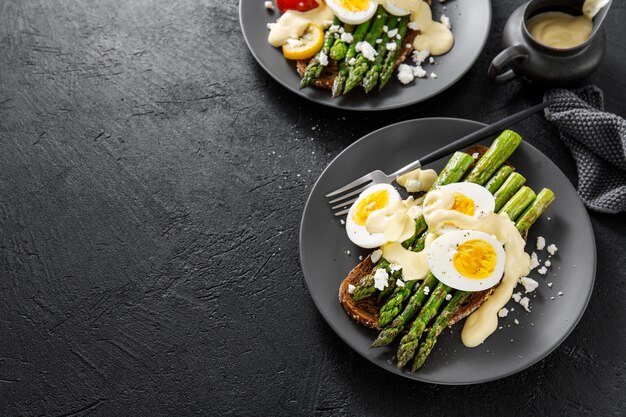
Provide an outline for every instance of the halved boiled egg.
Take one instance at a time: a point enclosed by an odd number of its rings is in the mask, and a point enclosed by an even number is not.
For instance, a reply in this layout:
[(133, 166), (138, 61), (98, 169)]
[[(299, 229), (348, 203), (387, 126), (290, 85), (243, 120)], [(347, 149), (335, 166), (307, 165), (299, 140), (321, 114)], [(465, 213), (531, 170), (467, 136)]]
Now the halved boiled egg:
[(358, 25), (372, 18), (376, 12), (379, 3), (375, 0), (326, 0), (327, 5), (333, 12), (338, 19), (347, 24)]
[(384, 233), (372, 233), (366, 229), (366, 221), (373, 212), (387, 207), (401, 201), (401, 197), (397, 191), (393, 186), (386, 184), (378, 184), (368, 188), (361, 193), (348, 212), (346, 222), (346, 229), (349, 239), (355, 244), (363, 248), (376, 248), (386, 243), (387, 239)]
[[(452, 206), (447, 209), (455, 211), (479, 219), (484, 217), (495, 210), (495, 200), (492, 194), (485, 188), (477, 184), (465, 182), (459, 183), (452, 183), (438, 188), (453, 193), (454, 199)], [(440, 233), (456, 230), (459, 228), (451, 226), (438, 231)]]
[(505, 262), (505, 252), (502, 244), (491, 235), (479, 231), (469, 230), (460, 230), (444, 234), (433, 241), (427, 251), (427, 262), (432, 273), (443, 283), (455, 289), (466, 291), (480, 291), (490, 288), (500, 281), (503, 275)]

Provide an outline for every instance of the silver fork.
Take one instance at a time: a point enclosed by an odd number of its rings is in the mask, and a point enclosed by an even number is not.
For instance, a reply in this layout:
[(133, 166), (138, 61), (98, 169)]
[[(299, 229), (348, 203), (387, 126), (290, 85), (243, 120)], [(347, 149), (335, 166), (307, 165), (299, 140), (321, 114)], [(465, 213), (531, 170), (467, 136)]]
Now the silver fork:
[(325, 195), (333, 211), (338, 210), (334, 216), (341, 216), (348, 213), (350, 205), (355, 202), (361, 192), (373, 185), (378, 184), (391, 184), (399, 176), (410, 171), (437, 160), (453, 152), (458, 149), (464, 148), (485, 138), (501, 131), (539, 111), (553, 103), (552, 101), (546, 101), (500, 120), (490, 125), (484, 127), (449, 144), (401, 168), (393, 173), (388, 175), (379, 170), (373, 171)]

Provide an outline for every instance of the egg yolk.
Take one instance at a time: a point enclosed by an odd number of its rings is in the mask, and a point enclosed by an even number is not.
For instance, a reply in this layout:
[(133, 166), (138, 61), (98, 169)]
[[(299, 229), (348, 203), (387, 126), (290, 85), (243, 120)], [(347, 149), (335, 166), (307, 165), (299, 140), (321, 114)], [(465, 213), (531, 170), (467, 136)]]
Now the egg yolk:
[(353, 215), (353, 219), (357, 225), (364, 226), (370, 214), (374, 211), (385, 207), (388, 205), (389, 197), (389, 192), (386, 190), (379, 190), (381, 191), (374, 192), (364, 197), (358, 204)]
[(465, 277), (476, 279), (483, 279), (492, 274), (496, 267), (497, 256), (493, 247), (485, 241), (476, 239), (466, 241), (459, 246), (456, 253), (453, 258), (453, 262), (454, 266), (459, 273)]
[(469, 216), (474, 216), (474, 201), (466, 196), (462, 194), (458, 193), (454, 193), (454, 202), (450, 210), (452, 210), (465, 214)]
[(369, 0), (337, 0), (336, 2), (340, 4), (342, 8), (348, 11), (354, 12), (367, 10), (369, 4)]

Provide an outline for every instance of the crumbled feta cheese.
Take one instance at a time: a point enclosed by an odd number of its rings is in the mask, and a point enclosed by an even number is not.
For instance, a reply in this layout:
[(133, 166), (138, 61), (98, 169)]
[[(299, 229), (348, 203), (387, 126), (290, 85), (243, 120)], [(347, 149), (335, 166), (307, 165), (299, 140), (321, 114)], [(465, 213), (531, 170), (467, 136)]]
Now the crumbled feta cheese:
[(405, 48), (410, 48), (413, 46), (409, 43), (407, 43), (406, 45), (405, 43)]
[(550, 244), (547, 248), (547, 250), (550, 255), (555, 255), (558, 250), (557, 246), (554, 244)]
[(425, 286), (423, 290), (423, 292), (425, 295), (429, 295), (430, 291), (430, 288), (427, 286)]
[(274, 10), (274, 6), (272, 2), (270, 1), (265, 1), (264, 3), (264, 7), (269, 10)]
[(356, 62), (356, 58), (354, 57), (352, 57), (348, 62), (349, 65), (354, 65)]
[(388, 51), (392, 51), (396, 50), (397, 46), (395, 42), (389, 42), (391, 43), (386, 43), (385, 47)]
[(401, 38), (400, 34), (398, 34), (395, 36), (397, 40), (400, 40)]
[(528, 312), (530, 312), (531, 311), (529, 305), (530, 300), (529, 299), (528, 297), (523, 297), (519, 302), (520, 305)]
[(549, 259), (545, 261), (544, 265), (545, 267), (549, 267), (551, 266), (551, 262)]
[(418, 51), (420, 50), (414, 50), (412, 54), (412, 60), (413, 60), (415, 64), (422, 64), (430, 55), (430, 51), (426, 50)]
[(353, 294), (355, 289), (355, 286), (351, 284), (348, 284), (348, 292), (349, 294)]
[(503, 318), (507, 316), (509, 311), (508, 309), (503, 307), (500, 311), (499, 309), (498, 316), (502, 318)]
[(515, 319), (514, 322), (516, 325), (519, 325), (519, 320), (517, 319)]
[(382, 256), (382, 252), (380, 249), (376, 249), (378, 250), (373, 251), (370, 256), (371, 256), (371, 260), (374, 264), (378, 263), (378, 262)]
[(561, 296), (563, 295), (563, 292), (557, 292), (559, 293), (556, 295)]
[(521, 298), (521, 292), (516, 292), (518, 293), (514, 293), (511, 298), (516, 302), (519, 302)]
[(339, 28), (338, 33), (341, 34), (345, 33), (345, 30), (343, 26)]
[(395, 29), (389, 30), (388, 30), (387, 34), (389, 38), (392, 38), (398, 34), (398, 30), (396, 27)]
[(518, 281), (525, 289), (525, 293), (529, 293), (534, 291), (538, 286), (538, 282), (533, 279), (526, 277), (520, 277)]
[(546, 285), (550, 288), (552, 288), (553, 284), (554, 283), (550, 282)]
[(547, 268), (544, 266), (543, 266), (537, 270), (538, 273), (542, 275), (546, 275), (547, 272)]
[(437, 74), (433, 72), (431, 72), (430, 76), (432, 79), (436, 79), (437, 78)]
[(383, 32), (387, 33), (388, 31), (389, 30), (387, 25), (383, 25)]
[(375, 41), (377, 45), (378, 44), (381, 44), (383, 40), (380, 38)]
[(371, 61), (374, 61), (377, 54), (377, 53), (373, 46), (368, 43), (369, 42), (363, 41), (357, 43), (355, 49), (357, 52), (361, 52), (363, 56), (367, 59)]
[(427, 74), (427, 73), (420, 65), (413, 67), (413, 75), (417, 78), (424, 78)]
[(339, 30), (341, 26), (337, 25), (332, 25), (328, 28), (328, 32), (333, 33), (337, 33)]
[(389, 276), (386, 270), (382, 268), (378, 268), (375, 273), (374, 276), (374, 284), (375, 288), (382, 291), (384, 288), (388, 286), (388, 280)]
[(271, 30), (270, 31), (275, 27), (276, 23), (267, 23), (267, 29)]
[(431, 57), (433, 56), (429, 57), (429, 63), (431, 64), (435, 64), (435, 61), (433, 57)]
[(451, 29), (450, 19), (445, 15), (442, 15), (440, 18), (440, 22), (449, 29)]
[(350, 253), (350, 250), (347, 250), (346, 253), (348, 255), (350, 255), (351, 251)]
[(405, 285), (404, 281), (403, 281), (399, 279), (397, 279), (396, 282), (396, 286), (399, 287), (405, 287)]
[(401, 64), (398, 68), (398, 72), (397, 77), (399, 81), (403, 84), (408, 84), (414, 80), (414, 76), (412, 68), (409, 65), (405, 64)]
[(540, 264), (538, 260), (537, 255), (534, 251), (531, 255), (531, 262), (530, 269), (532, 270), (539, 266)]
[(363, 256), (361, 255), (360, 254), (358, 258), (361, 262), (363, 260)]
[(329, 62), (327, 54), (323, 51), (320, 51), (319, 58), (318, 56), (318, 61), (321, 66), (327, 66)]
[(345, 32), (341, 34), (341, 41), (346, 42), (344, 43), (349, 44), (353, 42), (353, 36), (351, 33)]
[(390, 264), (389, 268), (392, 273), (395, 272), (400, 271), (402, 268), (403, 267), (399, 264), (397, 264), (393, 263), (395, 264)]
[(417, 22), (413, 21), (412, 21), (408, 23), (408, 28), (412, 30), (418, 30), (418, 26)]
[(340, 223), (341, 225), (345, 225), (346, 222), (342, 219), (340, 219)]
[(479, 154), (480, 153), (476, 152), (472, 154), (472, 158), (474, 159), (478, 159), (479, 155)]
[(451, 294), (447, 294), (445, 298), (446, 301), (449, 301), (452, 297), (452, 295)]
[(537, 250), (543, 250), (545, 247), (545, 238), (541, 236), (539, 236), (537, 237), (536, 246)]

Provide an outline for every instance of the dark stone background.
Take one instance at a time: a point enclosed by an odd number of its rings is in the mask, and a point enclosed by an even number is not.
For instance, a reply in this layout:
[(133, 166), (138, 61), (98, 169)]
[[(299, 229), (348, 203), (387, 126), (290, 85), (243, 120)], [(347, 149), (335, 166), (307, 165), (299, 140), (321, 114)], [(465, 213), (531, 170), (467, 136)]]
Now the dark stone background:
[[(435, 386), (407, 381), (385, 372), (353, 353), (330, 329), (315, 308), (304, 283), (298, 260), (298, 223), (310, 187), (328, 162), (354, 140), (379, 127), (415, 117), (452, 116), (491, 122), (539, 101), (543, 91), (518, 82), (496, 87), (485, 78), (489, 60), (498, 52), (501, 27), (519, 1), (494, 1), (493, 31), (481, 59), (459, 83), (430, 101), (401, 110), (369, 114), (333, 110), (310, 103), (282, 88), (261, 70), (247, 50), (239, 29), (237, 4), (233, 1), (163, 0), (102, 0), (95, 2), (47, 0), (0, 0), (0, 414), (9, 416), (162, 415), (356, 416), (395, 415), (563, 415), (618, 416), (626, 409), (625, 381), (626, 307), (625, 272), (626, 215), (591, 214), (599, 251), (596, 287), (587, 312), (573, 334), (550, 356), (524, 372), (497, 382), (467, 387)], [(607, 109), (625, 116), (626, 6), (616, 0), (607, 22), (608, 50), (602, 65), (589, 81), (605, 89)], [(553, 127), (538, 115), (516, 126), (524, 138), (552, 157), (575, 183), (575, 166)]]

